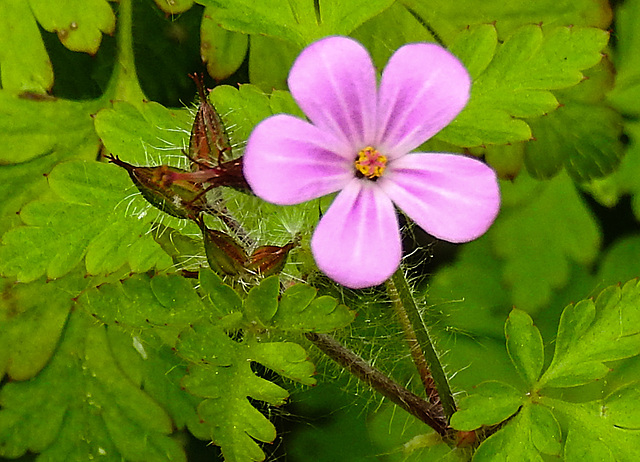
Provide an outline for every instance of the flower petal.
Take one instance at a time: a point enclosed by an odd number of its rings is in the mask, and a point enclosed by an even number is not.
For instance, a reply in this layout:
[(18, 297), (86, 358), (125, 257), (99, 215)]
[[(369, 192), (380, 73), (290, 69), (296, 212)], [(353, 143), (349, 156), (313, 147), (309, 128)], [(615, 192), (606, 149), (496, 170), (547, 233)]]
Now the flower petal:
[(289, 89), (302, 110), (315, 125), (322, 129), (332, 132), (344, 142), (344, 149), (354, 158), (353, 150), (357, 151), (374, 141), (376, 122), (376, 77), (375, 70), (367, 50), (355, 40), (345, 37), (333, 36), (314, 42), (302, 51), (292, 66), (288, 80)]
[(384, 176), (377, 182), (397, 206), (427, 232), (438, 238), (452, 242), (466, 242), (474, 239), (485, 233), (494, 220), (499, 210), (500, 202), (500, 194), (497, 179), (493, 170), (479, 160), (461, 155), (428, 153), (412, 153), (390, 163)]
[(375, 286), (387, 280), (399, 266), (401, 257), (401, 242), (397, 218), (394, 207), (388, 197), (374, 184), (365, 180), (354, 179), (336, 198), (318, 224), (311, 242), (312, 251), (318, 267), (331, 278), (343, 285), (353, 289)]
[(465, 106), (469, 98), (471, 81), (467, 71), (459, 60), (447, 50), (438, 45), (429, 43), (414, 43), (402, 47), (394, 53), (385, 67), (381, 80), (378, 99), (378, 133), (377, 146), (383, 150), (392, 158), (408, 153), (434, 135), (451, 122)]
[(255, 194), (266, 201), (282, 205), (296, 204), (323, 196), (341, 189), (354, 177), (352, 163), (339, 156), (331, 148), (339, 142), (309, 123), (293, 116), (280, 114), (268, 118), (259, 123), (249, 137), (243, 158), (243, 174)]

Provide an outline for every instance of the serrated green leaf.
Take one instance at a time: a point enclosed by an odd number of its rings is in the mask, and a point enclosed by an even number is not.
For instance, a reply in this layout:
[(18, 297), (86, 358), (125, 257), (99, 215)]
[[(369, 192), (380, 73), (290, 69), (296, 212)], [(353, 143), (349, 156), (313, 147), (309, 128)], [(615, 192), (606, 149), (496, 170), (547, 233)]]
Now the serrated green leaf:
[(304, 284), (296, 284), (285, 291), (281, 299), (276, 313), (272, 320), (274, 326), (279, 329), (306, 332), (329, 332), (336, 329), (346, 327), (354, 320), (355, 314), (332, 297), (328, 296), (317, 297), (317, 289)]
[[(496, 48), (497, 34), (486, 26), (461, 32), (459, 40), (452, 45), (452, 50), (464, 63), (468, 62), (474, 72), (484, 69), (473, 81), (470, 101), (455, 121), (437, 135), (438, 139), (460, 146), (467, 147), (489, 144), (502, 144), (527, 140), (531, 137), (528, 125), (518, 118), (540, 116), (556, 109), (559, 103), (549, 90), (571, 87), (581, 82), (583, 75), (580, 71), (593, 66), (602, 58), (601, 51), (607, 44), (608, 34), (604, 31), (592, 28), (565, 27), (543, 28), (531, 25), (520, 28), (502, 44)], [(495, 48), (495, 54), (488, 66), (486, 56)]]
[(514, 366), (527, 385), (531, 386), (536, 382), (541, 373), (544, 360), (544, 351), (542, 338), (538, 329), (533, 325), (533, 321), (529, 315), (525, 312), (520, 310), (514, 309), (509, 316), (505, 325), (505, 333), (507, 350)]
[[(131, 199), (130, 206), (138, 212), (131, 216), (121, 203), (127, 198), (129, 185), (126, 173), (114, 166), (95, 162), (72, 161), (60, 164), (49, 175), (50, 188), (65, 201), (34, 201), (21, 210), (21, 217), (26, 225), (14, 228), (4, 235), (0, 249), (0, 271), (6, 275), (14, 275), (24, 282), (35, 280), (44, 274), (51, 278), (61, 277), (77, 265), (86, 254), (87, 258), (86, 266), (88, 271), (93, 274), (113, 272), (127, 262), (130, 257), (134, 257), (136, 267), (145, 271), (155, 267), (162, 270), (172, 264), (170, 257), (157, 245), (148, 231), (157, 216), (155, 212), (146, 213), (147, 206), (139, 197)], [(141, 260), (130, 253), (130, 246), (137, 242), (147, 257), (144, 261), (151, 265), (145, 268), (140, 267)], [(121, 228), (128, 231), (134, 234), (125, 234)], [(116, 242), (104, 239), (121, 239)]]
[(554, 175), (564, 166), (574, 178), (583, 181), (611, 173), (621, 159), (623, 151), (620, 140), (621, 130), (621, 116), (612, 109), (604, 106), (578, 103), (570, 103), (545, 117), (530, 121), (536, 139), (526, 146), (525, 162), (530, 173), (539, 178), (548, 178)]
[(278, 297), (280, 290), (280, 282), (278, 276), (271, 276), (259, 282), (260, 284), (252, 288), (249, 292), (244, 302), (244, 311), (248, 319), (252, 321), (257, 321), (265, 325), (272, 319), (278, 308)]
[(42, 453), (41, 458), (49, 461), (88, 460), (105, 456), (112, 460), (185, 461), (185, 456), (181, 447), (167, 435), (172, 429), (171, 419), (159, 405), (122, 373), (112, 355), (105, 327), (96, 325), (94, 320), (81, 310), (75, 310), (70, 317), (62, 340), (51, 362), (38, 376), (27, 382), (12, 382), (0, 391), (0, 455), (16, 458), (28, 450)]
[(109, 325), (117, 324), (135, 332), (152, 328), (161, 335), (159, 331), (166, 331), (162, 338), (170, 346), (174, 346), (179, 334), (199, 319), (207, 319), (212, 316), (207, 306), (203, 303), (189, 280), (176, 275), (159, 275), (152, 277), (145, 275), (135, 275), (120, 282), (103, 284), (82, 294), (77, 302), (88, 312)]
[(30, 10), (28, 3), (22, 0), (6, 0), (0, 6), (0, 36), (3, 40), (0, 44), (0, 81), (4, 90), (23, 91), (29, 91), (43, 94), (53, 86), (53, 69), (40, 35), (37, 24)]
[(586, 73), (586, 79), (582, 84), (557, 93), (558, 99), (562, 106), (545, 117), (529, 120), (535, 139), (525, 145), (525, 163), (530, 173), (537, 178), (552, 178), (563, 166), (571, 176), (579, 181), (585, 181), (611, 173), (618, 165), (623, 155), (622, 132), (622, 116), (605, 102), (606, 92), (610, 89), (613, 78), (613, 69), (609, 61), (603, 61)]
[(251, 358), (266, 367), (281, 375), (306, 385), (315, 385), (316, 381), (313, 377), (315, 370), (315, 366), (309, 360), (307, 352), (297, 343), (289, 342), (281, 342), (275, 343), (255, 343), (250, 345)]
[(247, 35), (229, 31), (222, 28), (217, 21), (217, 8), (206, 8), (203, 17), (201, 25), (201, 53), (203, 60), (207, 65), (207, 70), (212, 77), (217, 80), (222, 80), (228, 77), (235, 72), (239, 68), (243, 61), (247, 52), (249, 39)]
[(115, 28), (115, 16), (107, 0), (67, 0), (64, 6), (44, 0), (29, 0), (29, 4), (34, 15), (45, 30), (56, 33), (63, 44), (72, 51), (82, 51), (92, 54), (96, 53), (100, 45), (103, 33), (112, 34)]
[(273, 114), (286, 113), (302, 118), (306, 117), (295, 101), (292, 96), (288, 91), (275, 90), (271, 93), (270, 100), (270, 107)]
[(503, 272), (505, 281), (512, 289), (512, 300), (516, 307), (531, 313), (549, 301), (552, 290), (563, 287), (568, 281), (571, 260), (588, 266), (597, 256), (601, 238), (600, 231), (593, 217), (567, 175), (562, 174), (547, 182), (533, 182), (522, 174), (514, 184), (503, 182), (501, 186), (505, 203), (510, 203), (510, 194), (521, 195), (518, 190), (524, 188), (530, 190), (520, 202), (511, 209), (503, 208), (503, 213), (489, 232), (496, 254), (505, 260)]
[(289, 41), (302, 47), (317, 39), (327, 35), (347, 35), (364, 22), (389, 7), (393, 2), (389, 0), (379, 0), (371, 1), (359, 0), (346, 3), (335, 0), (321, 0), (316, 8), (311, 0), (295, 0), (285, 3), (275, 0), (263, 1), (258, 3), (247, 0), (220, 1), (216, 0), (200, 0), (206, 7), (219, 7), (218, 21), (225, 29), (251, 34), (259, 34)]
[(473, 393), (460, 400), (458, 406), (458, 411), (451, 417), (451, 426), (457, 430), (468, 431), (474, 430), (484, 425), (492, 425), (500, 423), (516, 413), (523, 402), (524, 394), (504, 382), (492, 381), (480, 383), (476, 388)]
[(603, 377), (609, 372), (609, 368), (603, 363), (640, 354), (640, 299), (640, 290), (637, 280), (633, 280), (621, 287), (613, 286), (606, 289), (599, 295), (595, 303), (590, 300), (584, 300), (575, 305), (569, 305), (564, 311), (561, 318), (556, 341), (556, 349), (552, 362), (539, 381), (538, 387), (570, 387), (585, 384)]
[(535, 2), (517, 1), (506, 3), (500, 0), (486, 0), (480, 3), (473, 0), (461, 0), (454, 2), (446, 0), (436, 0), (426, 3), (420, 0), (401, 0), (404, 4), (434, 30), (448, 44), (457, 33), (471, 25), (488, 24), (495, 23), (502, 39), (508, 36), (521, 26), (532, 24), (549, 24), (571, 26), (591, 26), (605, 29), (609, 26), (612, 16), (611, 8), (608, 2), (601, 2), (595, 3), (590, 0), (539, 0)]
[(241, 344), (233, 340), (218, 327), (208, 324), (197, 324), (182, 336), (178, 348), (178, 353), (192, 363), (187, 376), (183, 379), (183, 386), (192, 394), (206, 398), (198, 407), (198, 413), (212, 440), (221, 448), (226, 461), (256, 461), (264, 459), (264, 455), (255, 440), (266, 442), (272, 441), (276, 435), (274, 426), (256, 409), (249, 403), (248, 398), (264, 401), (272, 405), (282, 405), (288, 396), (288, 392), (271, 382), (259, 377), (252, 371), (250, 363), (265, 358), (268, 362), (267, 367), (272, 367), (288, 377), (307, 383), (314, 383), (310, 375), (313, 371), (313, 366), (306, 363), (306, 355), (299, 345), (287, 343), (258, 343), (248, 335)]

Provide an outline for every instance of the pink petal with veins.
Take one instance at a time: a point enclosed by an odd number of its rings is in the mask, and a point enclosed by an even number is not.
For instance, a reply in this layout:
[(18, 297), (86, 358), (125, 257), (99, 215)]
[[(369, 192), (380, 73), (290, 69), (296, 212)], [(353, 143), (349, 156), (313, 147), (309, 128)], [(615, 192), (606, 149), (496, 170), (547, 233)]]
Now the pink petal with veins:
[(355, 40), (345, 37), (332, 36), (318, 41), (305, 48), (293, 64), (288, 80), (289, 89), (300, 107), (310, 120), (321, 129), (331, 132), (343, 141), (344, 149), (359, 150), (371, 143), (375, 136), (376, 122), (376, 73), (370, 57), (366, 49)]
[(341, 191), (319, 223), (312, 238), (311, 246), (314, 257), (319, 268), (332, 279), (347, 287), (356, 289), (378, 285), (387, 280), (399, 266), (401, 257), (401, 243), (397, 218), (393, 204), (385, 194), (370, 181), (354, 179)]
[(265, 200), (279, 205), (291, 205), (311, 200), (342, 189), (353, 177), (353, 160), (346, 160), (331, 150), (339, 142), (310, 123), (289, 115), (279, 114), (264, 120), (254, 129), (249, 138), (243, 159), (243, 174), (255, 194)]
[(415, 43), (401, 47), (390, 59), (382, 75), (378, 98), (378, 130), (377, 147), (391, 158), (396, 158), (411, 151), (440, 131), (454, 119), (465, 106), (469, 98), (471, 81), (467, 71), (459, 60), (445, 49), (435, 44), (427, 43)]
[(430, 153), (412, 153), (394, 161), (388, 167), (387, 174), (377, 182), (396, 205), (423, 229), (437, 238), (456, 243), (470, 241), (485, 233), (496, 217), (500, 207), (500, 194), (497, 179), (493, 170), (479, 160), (461, 155)]

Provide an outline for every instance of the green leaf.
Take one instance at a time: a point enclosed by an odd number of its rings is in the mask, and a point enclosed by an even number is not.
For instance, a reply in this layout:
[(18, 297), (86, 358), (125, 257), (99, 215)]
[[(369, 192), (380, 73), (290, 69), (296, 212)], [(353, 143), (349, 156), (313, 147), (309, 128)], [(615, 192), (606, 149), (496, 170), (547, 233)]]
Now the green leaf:
[(532, 386), (538, 379), (542, 370), (544, 359), (544, 351), (542, 338), (538, 329), (533, 325), (533, 321), (527, 313), (521, 310), (513, 309), (505, 325), (505, 333), (507, 350), (512, 361), (516, 369), (527, 385)]
[(554, 175), (564, 166), (572, 177), (582, 181), (604, 176), (614, 170), (623, 154), (623, 147), (620, 140), (621, 130), (620, 115), (612, 109), (604, 106), (579, 103), (565, 105), (546, 117), (531, 121), (536, 140), (526, 146), (526, 162), (529, 172), (540, 178), (548, 178)]
[(207, 63), (207, 70), (212, 77), (217, 80), (222, 80), (228, 77), (238, 70), (244, 59), (248, 49), (249, 39), (247, 35), (229, 31), (222, 28), (217, 21), (217, 14), (218, 10), (215, 8), (206, 8), (203, 17), (201, 25), (201, 53), (203, 61)]
[(631, 357), (640, 354), (640, 288), (637, 280), (631, 280), (623, 287), (613, 286), (605, 289), (598, 297), (595, 303), (590, 300), (585, 300), (565, 308), (561, 318), (556, 341), (556, 348), (552, 362), (539, 381), (538, 387), (570, 387), (585, 384), (603, 377), (610, 371), (604, 362)]
[(608, 61), (602, 61), (599, 65), (589, 70), (584, 83), (557, 93), (558, 99), (562, 106), (547, 116), (529, 121), (534, 135), (535, 139), (525, 145), (525, 162), (530, 173), (537, 178), (550, 178), (564, 166), (570, 175), (578, 181), (585, 181), (611, 173), (618, 165), (623, 155), (623, 146), (620, 139), (622, 134), (622, 116), (605, 102), (605, 94), (610, 88), (613, 77), (613, 69)]
[(429, 305), (434, 307), (425, 314), (434, 317), (428, 324), (439, 325), (446, 324), (448, 330), (503, 339), (504, 330), (501, 326), (511, 307), (510, 297), (502, 283), (502, 262), (496, 258), (491, 249), (491, 241), (487, 238), (481, 238), (461, 247), (456, 262), (440, 269), (432, 276), (429, 288), (426, 294)]
[(484, 425), (495, 425), (505, 420), (517, 412), (523, 401), (523, 394), (519, 391), (511, 386), (503, 382), (493, 381), (484, 382), (477, 386), (472, 394), (461, 399), (458, 405), (458, 411), (451, 417), (451, 426), (457, 430), (466, 431), (474, 430)]
[(194, 2), (193, 0), (154, 0), (157, 6), (165, 12), (172, 15), (181, 13), (191, 8)]
[(601, 238), (597, 224), (568, 176), (563, 174), (547, 182), (533, 182), (522, 174), (514, 184), (503, 182), (501, 186), (505, 205), (502, 214), (488, 233), (498, 256), (505, 260), (503, 272), (505, 282), (513, 289), (512, 300), (515, 306), (531, 313), (549, 301), (553, 289), (562, 288), (568, 281), (571, 260), (584, 265), (590, 264), (597, 256)]
[[(608, 35), (605, 31), (593, 28), (565, 27), (543, 28), (532, 25), (520, 28), (502, 44), (497, 46), (497, 33), (488, 25), (463, 31), (451, 48), (454, 53), (478, 75), (474, 78), (470, 101), (460, 115), (453, 122), (437, 135), (438, 139), (460, 146), (467, 147), (489, 144), (502, 144), (531, 139), (531, 133), (528, 126), (521, 118), (541, 116), (558, 108), (558, 102), (553, 94), (549, 91), (573, 86), (581, 82), (583, 75), (580, 71), (593, 66), (601, 60), (601, 50), (607, 45)], [(488, 64), (487, 57), (495, 49), (495, 54)]]
[(155, 102), (145, 102), (136, 107), (128, 102), (114, 102), (112, 107), (99, 111), (95, 118), (95, 128), (107, 151), (137, 165), (161, 164), (170, 158), (172, 166), (186, 166), (188, 160), (182, 151), (188, 142), (190, 129), (194, 116), (185, 110), (168, 109)]
[(189, 393), (206, 398), (198, 407), (198, 414), (211, 439), (220, 446), (226, 461), (256, 461), (264, 459), (264, 455), (256, 441), (272, 442), (276, 435), (275, 428), (256, 408), (251, 405), (247, 398), (263, 401), (275, 406), (283, 404), (288, 396), (288, 392), (271, 382), (259, 377), (252, 371), (251, 361), (265, 360), (267, 365), (283, 375), (303, 383), (312, 384), (313, 365), (307, 361), (307, 354), (299, 345), (291, 343), (258, 343), (248, 334), (241, 344), (229, 338), (225, 332), (213, 324), (196, 324), (182, 337), (178, 347), (178, 353), (192, 363), (187, 376), (183, 379), (183, 385)]
[(285, 90), (287, 87), (287, 80), (290, 69), (295, 59), (302, 50), (302, 47), (287, 41), (271, 37), (254, 34), (250, 38), (251, 51), (249, 55), (249, 77), (252, 84), (257, 86), (267, 92), (273, 89)]
[(97, 101), (82, 102), (66, 101), (44, 96), (34, 96), (30, 93), (17, 95), (7, 91), (0, 91), (0, 105), (3, 109), (0, 113), (0, 164), (20, 163), (55, 155), (66, 158), (94, 159), (99, 149), (99, 141), (95, 134), (90, 114), (96, 111), (100, 107)]
[(637, 425), (638, 381), (615, 391), (603, 399), (584, 403), (573, 403), (556, 399), (542, 398), (541, 402), (555, 411), (566, 424), (568, 429), (564, 451), (564, 459), (568, 462), (576, 462), (588, 460), (609, 461), (634, 461), (637, 457), (636, 449), (640, 443), (640, 432)]
[(0, 44), (0, 79), (3, 90), (28, 91), (39, 93), (45, 93), (53, 84), (53, 70), (36, 22), (31, 12), (28, 2), (21, 0), (7, 0), (0, 4), (0, 36), (4, 39)]
[(637, 26), (640, 15), (640, 0), (628, 0), (618, 6), (616, 13), (616, 46), (613, 52), (613, 61), (616, 68), (615, 87), (608, 97), (614, 106), (626, 114), (634, 116), (640, 115), (640, 79), (640, 58), (636, 52), (640, 44), (640, 35)]
[(486, 0), (480, 3), (473, 0), (461, 0), (454, 2), (446, 0), (433, 0), (428, 3), (418, 0), (400, 0), (404, 5), (429, 26), (448, 44), (458, 32), (472, 25), (495, 23), (501, 39), (507, 37), (523, 25), (536, 24), (549, 24), (571, 26), (590, 26), (605, 29), (610, 25), (612, 14), (611, 8), (608, 2), (600, 2), (596, 4), (590, 0), (539, 0), (532, 2), (525, 0), (515, 0), (507, 3), (500, 0)]
[(616, 240), (603, 257), (599, 267), (597, 277), (599, 281), (602, 281), (603, 285), (618, 284), (622, 283), (636, 277), (640, 277), (640, 262), (636, 256), (640, 254), (640, 236), (636, 234)]
[(145, 203), (138, 197), (132, 199), (128, 211), (123, 203), (128, 195), (129, 182), (125, 172), (112, 165), (90, 162), (75, 161), (59, 164), (49, 175), (49, 185), (61, 200), (55, 201), (41, 200), (30, 203), (21, 210), (21, 217), (26, 225), (14, 228), (4, 235), (0, 249), (0, 271), (6, 275), (14, 275), (24, 282), (35, 280), (45, 274), (51, 278), (61, 277), (78, 264), (86, 254), (86, 270), (91, 274), (112, 273), (131, 260), (131, 267), (144, 272), (152, 268), (165, 269), (173, 263), (170, 258), (153, 239), (150, 233), (151, 225), (158, 215)]
[(210, 100), (218, 112), (222, 116), (225, 127), (233, 127), (227, 131), (232, 143), (232, 147), (238, 146), (245, 143), (256, 124), (272, 114), (270, 108), (269, 100), (268, 96), (255, 86), (251, 85), (242, 85), (237, 89), (231, 86), (224, 85), (213, 88), (209, 96)]
[(249, 292), (244, 302), (244, 312), (250, 321), (258, 321), (264, 325), (272, 319), (278, 308), (278, 297), (280, 290), (280, 282), (278, 276), (271, 276), (259, 282), (260, 284), (252, 288)]
[(269, 0), (256, 3), (249, 0), (220, 1), (216, 0), (200, 0), (206, 7), (219, 7), (217, 19), (224, 29), (251, 34), (265, 35), (288, 41), (303, 47), (316, 39), (329, 35), (347, 35), (364, 22), (389, 7), (394, 2), (391, 0), (356, 0), (346, 3), (336, 0), (319, 0), (317, 9), (311, 0), (293, 0), (287, 3), (276, 0)]
[(70, 310), (73, 306), (72, 298), (94, 282), (78, 274), (74, 274), (58, 280), (48, 282), (41, 280), (28, 284), (15, 284), (9, 280), (2, 280), (2, 296), (0, 300), (0, 377), (6, 373), (12, 380), (26, 380), (32, 377), (45, 366), (52, 356), (60, 338)]
[[(431, 42), (435, 41), (431, 32), (414, 15), (398, 2), (395, 2), (386, 10), (369, 20), (353, 31), (352, 37), (364, 45), (371, 55), (375, 66), (379, 69), (383, 68), (393, 53), (404, 44), (414, 42)], [(379, 35), (378, 31), (386, 31)]]
[(617, 171), (605, 178), (593, 181), (586, 187), (596, 199), (602, 204), (608, 207), (613, 207), (623, 195), (628, 194), (632, 195), (632, 206), (634, 214), (636, 218), (640, 217), (640, 178), (637, 174), (640, 168), (640, 123), (633, 121), (627, 121), (625, 125), (625, 133), (629, 136), (630, 142), (624, 156)]
[(295, 284), (284, 292), (281, 299), (276, 313), (272, 320), (274, 326), (279, 329), (306, 332), (329, 332), (336, 329), (346, 327), (354, 320), (355, 314), (332, 297), (328, 296), (317, 297), (317, 289), (304, 284)]
[(166, 412), (140, 388), (131, 382), (118, 366), (104, 326), (96, 325), (95, 321), (81, 310), (74, 310), (71, 315), (61, 342), (51, 362), (38, 376), (27, 382), (13, 382), (4, 386), (0, 394), (0, 454), (4, 457), (19, 457), (27, 451), (40, 452), (43, 459), (51, 461), (86, 460), (108, 456), (110, 460), (185, 461), (184, 452), (177, 442), (166, 435), (172, 431), (172, 422)]
[(559, 457), (561, 450), (561, 437), (560, 426), (551, 412), (546, 407), (534, 404), (526, 404), (518, 414), (501, 429), (482, 443), (473, 457), (474, 462), (494, 461), (498, 460), (543, 461), (540, 453)]
[(235, 313), (240, 314), (241, 318), (242, 300), (234, 289), (229, 286), (224, 284), (221, 278), (214, 272), (209, 269), (201, 269), (199, 273), (199, 278), (201, 291), (204, 292), (211, 302), (221, 315), (226, 316)]
[[(140, 332), (140, 330), (153, 329), (170, 346), (175, 346), (179, 334), (200, 319), (209, 319), (211, 315), (208, 305), (203, 303), (190, 281), (177, 275), (159, 275), (152, 277), (145, 275), (135, 275), (120, 282), (103, 284), (87, 291), (79, 298), (80, 305), (94, 316), (109, 325), (116, 324), (133, 332)], [(220, 313), (217, 317), (222, 318), (224, 314)]]
[(100, 45), (103, 33), (112, 34), (115, 28), (115, 16), (107, 0), (67, 0), (64, 6), (43, 0), (29, 0), (31, 9), (41, 26), (47, 31), (57, 33), (60, 40), (68, 49), (75, 51), (82, 51), (92, 54), (96, 53)]

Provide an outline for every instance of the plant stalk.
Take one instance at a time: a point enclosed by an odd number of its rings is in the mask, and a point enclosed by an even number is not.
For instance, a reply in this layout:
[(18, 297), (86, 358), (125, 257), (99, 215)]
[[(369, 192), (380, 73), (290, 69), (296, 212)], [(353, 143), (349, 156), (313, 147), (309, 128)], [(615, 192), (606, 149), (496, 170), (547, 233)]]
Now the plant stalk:
[(420, 313), (405, 276), (403, 269), (399, 268), (387, 282), (387, 289), (401, 324), (402, 324), (412, 357), (420, 375), (428, 397), (432, 404), (439, 406), (444, 415), (447, 422), (456, 410), (455, 402), (446, 376)]
[(447, 438), (449, 429), (447, 420), (443, 418), (440, 409), (432, 404), (403, 387), (372, 366), (352, 351), (341, 344), (331, 336), (324, 334), (307, 333), (306, 338), (312, 342), (329, 357), (359, 379), (363, 381), (384, 396), (409, 413), (428, 425), (444, 438)]

